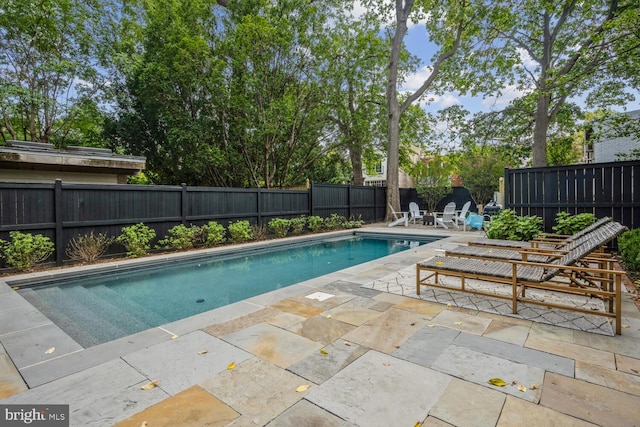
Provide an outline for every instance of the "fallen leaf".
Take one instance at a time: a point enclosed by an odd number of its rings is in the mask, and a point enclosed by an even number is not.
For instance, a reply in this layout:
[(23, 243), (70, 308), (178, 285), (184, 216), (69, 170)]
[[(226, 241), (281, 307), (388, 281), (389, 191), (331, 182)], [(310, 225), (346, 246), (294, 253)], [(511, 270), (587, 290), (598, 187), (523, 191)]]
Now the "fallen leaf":
[(200, 355), (202, 355), (208, 353), (208, 350), (202, 350), (197, 353)]
[(421, 425), (421, 422), (415, 422), (417, 423), (413, 426), (416, 427), (421, 427), (422, 423)]
[(629, 328), (630, 326), (626, 324), (622, 324), (621, 327), (624, 328)]
[(227, 370), (231, 370), (235, 368), (236, 365), (235, 362), (230, 363), (227, 367)]
[(447, 303), (447, 307), (451, 307), (452, 306), (451, 303)]
[(325, 355), (329, 353), (325, 350), (323, 349), (322, 349), (321, 348), (320, 353)]
[(347, 346), (351, 346), (351, 343), (350, 343), (346, 341), (345, 340), (343, 344)]
[(330, 315), (327, 315), (326, 318), (329, 319), (333, 316)]
[(148, 424), (147, 421), (143, 421), (141, 425), (139, 426), (142, 427), (147, 427)]
[(507, 385), (507, 384), (503, 379), (499, 378), (493, 378), (488, 380), (488, 383), (494, 385), (494, 386), (503, 387)]
[(175, 334), (171, 336), (172, 341), (173, 340), (179, 337), (177, 336), (179, 335), (175, 335)]
[(414, 326), (417, 324), (414, 322), (409, 325)]
[(52, 347), (45, 351), (45, 354), (53, 354), (51, 353), (55, 352), (55, 349), (57, 348), (54, 347)]
[(390, 366), (390, 363), (389, 362), (385, 362), (384, 364), (383, 362), (383, 366)]
[(21, 288), (19, 286), (15, 286), (11, 288), (14, 290), (18, 290)]
[(454, 322), (454, 325), (461, 325), (464, 323), (462, 322), (458, 321), (460, 322)]
[(141, 387), (142, 390), (149, 390), (154, 388), (157, 387), (158, 380), (154, 380)]
[(635, 369), (631, 369), (631, 371), (637, 374), (638, 373), (640, 373), (640, 371), (639, 371)]
[(526, 392), (527, 390), (527, 388), (522, 385), (518, 385), (517, 388), (520, 392)]
[(296, 388), (296, 392), (298, 392), (298, 393), (306, 391), (310, 386), (308, 385), (301, 385)]
[(430, 325), (426, 325), (430, 328), (432, 328), (436, 326), (433, 324), (428, 324)]
[(539, 387), (535, 384), (531, 384), (530, 387), (531, 390), (535, 390)]

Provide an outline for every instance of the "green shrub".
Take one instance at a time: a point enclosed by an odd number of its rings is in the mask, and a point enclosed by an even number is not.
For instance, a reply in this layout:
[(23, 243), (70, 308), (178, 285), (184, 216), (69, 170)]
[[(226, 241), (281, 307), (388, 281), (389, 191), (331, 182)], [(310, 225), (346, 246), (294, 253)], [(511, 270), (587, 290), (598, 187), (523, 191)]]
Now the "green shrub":
[(122, 234), (116, 238), (116, 241), (124, 246), (127, 251), (127, 255), (133, 258), (147, 254), (150, 249), (150, 242), (156, 235), (155, 231), (142, 223), (140, 223), (135, 225), (123, 227), (121, 230)]
[(629, 270), (636, 271), (640, 270), (640, 229), (634, 229), (625, 232), (617, 238), (618, 249), (627, 269)]
[(228, 229), (231, 239), (231, 241), (235, 243), (247, 241), (252, 239), (251, 227), (249, 221), (245, 220), (241, 220), (234, 223), (232, 222), (229, 223)]
[(208, 247), (217, 245), (224, 242), (225, 240), (226, 231), (225, 227), (215, 221), (211, 221), (206, 224), (200, 227), (201, 233), (199, 237), (200, 242), (204, 245)]
[(168, 235), (163, 239), (158, 242), (157, 247), (168, 248), (179, 250), (187, 250), (191, 249), (196, 245), (200, 232), (200, 228), (197, 226), (188, 227), (182, 224), (175, 226), (168, 230)]
[(335, 230), (345, 228), (344, 225), (346, 221), (346, 218), (334, 213), (324, 219), (323, 229), (327, 230)]
[(307, 224), (307, 218), (303, 216), (296, 218), (292, 218), (290, 221), (291, 227), (291, 231), (293, 235), (299, 235), (303, 233)]
[(314, 232), (317, 231), (321, 230), (323, 228), (324, 222), (323, 218), (318, 216), (310, 216), (307, 221), (307, 225), (310, 231)]
[(0, 240), (3, 249), (2, 256), (8, 265), (22, 271), (29, 270), (36, 264), (45, 261), (53, 252), (55, 247), (49, 238), (38, 234), (34, 235), (17, 231), (10, 232), (11, 242)]
[(555, 220), (556, 224), (553, 228), (553, 231), (558, 234), (567, 235), (571, 235), (576, 233), (594, 223), (596, 219), (592, 213), (581, 213), (576, 215), (572, 215), (567, 212), (557, 212)]
[(542, 218), (535, 216), (519, 216), (512, 210), (508, 209), (502, 211), (493, 217), (487, 230), (487, 236), (492, 239), (502, 239), (524, 241), (530, 240), (538, 236), (542, 230), (543, 222)]
[(72, 260), (86, 262), (90, 264), (99, 259), (107, 250), (114, 240), (114, 238), (107, 235), (107, 233), (100, 233), (94, 234), (92, 230), (89, 234), (80, 235), (70, 240), (66, 252), (67, 256)]
[(287, 236), (289, 230), (292, 222), (288, 219), (280, 218), (273, 218), (269, 221), (268, 226), (272, 233), (274, 233), (277, 237), (282, 238)]
[(357, 220), (356, 218), (352, 216), (350, 219), (345, 222), (344, 226), (349, 229), (356, 228), (361, 228), (364, 224), (364, 222), (360, 216), (358, 216)]

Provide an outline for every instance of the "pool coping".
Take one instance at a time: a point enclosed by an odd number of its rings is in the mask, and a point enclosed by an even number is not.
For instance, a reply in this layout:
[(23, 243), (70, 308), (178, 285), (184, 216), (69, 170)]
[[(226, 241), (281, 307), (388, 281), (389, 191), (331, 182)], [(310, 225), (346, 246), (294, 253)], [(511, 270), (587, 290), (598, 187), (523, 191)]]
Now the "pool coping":
[(0, 301), (0, 350), (8, 355), (30, 389), (139, 350), (170, 340), (213, 324), (227, 321), (262, 309), (272, 303), (288, 297), (298, 295), (306, 289), (313, 293), (327, 283), (363, 271), (375, 269), (386, 264), (407, 265), (415, 263), (414, 257), (407, 257), (406, 251), (394, 254), (311, 279), (238, 302), (91, 347), (83, 348), (21, 296), (11, 288), (37, 280), (57, 278), (69, 278), (90, 272), (95, 273), (120, 269), (131, 269), (141, 265), (150, 265), (211, 256), (264, 248), (284, 246), (289, 244), (351, 235), (360, 232), (373, 232), (380, 234), (411, 236), (438, 236), (440, 240), (415, 248), (415, 252), (433, 255), (433, 250), (444, 247), (450, 238), (459, 238), (460, 234), (445, 233), (430, 229), (408, 229), (402, 230), (364, 227), (359, 229), (300, 236), (191, 251), (154, 255), (137, 259), (127, 259), (84, 266), (69, 267), (63, 269), (8, 276), (0, 280), (0, 295), (5, 296)]

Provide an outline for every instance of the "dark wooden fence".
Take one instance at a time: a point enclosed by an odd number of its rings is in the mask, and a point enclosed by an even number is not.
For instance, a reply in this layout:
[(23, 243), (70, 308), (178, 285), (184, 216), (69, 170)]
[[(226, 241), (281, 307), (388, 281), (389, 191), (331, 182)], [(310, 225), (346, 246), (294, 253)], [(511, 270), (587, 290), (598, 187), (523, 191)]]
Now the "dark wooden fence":
[[(0, 239), (8, 240), (10, 231), (18, 230), (48, 236), (56, 245), (56, 262), (60, 265), (66, 258), (65, 251), (70, 240), (76, 236), (90, 232), (105, 232), (112, 236), (120, 235), (122, 227), (142, 222), (155, 230), (158, 239), (166, 235), (170, 228), (179, 224), (190, 224), (201, 225), (213, 220), (227, 227), (230, 221), (247, 220), (253, 224), (267, 224), (271, 218), (290, 218), (306, 215), (329, 216), (334, 213), (347, 217), (361, 218), (367, 222), (383, 221), (385, 216), (386, 196), (384, 188), (342, 185), (313, 184), (310, 190), (280, 190), (170, 186), (101, 185), (67, 184), (57, 180), (55, 184), (32, 184), (0, 183)], [(124, 248), (112, 244), (111, 254), (124, 253)]]
[(505, 206), (516, 211), (520, 215), (535, 215), (543, 217), (546, 231), (551, 231), (557, 213), (563, 210), (572, 214), (585, 213), (592, 213), (598, 218), (608, 216), (632, 229), (640, 226), (640, 162), (636, 161), (600, 163), (553, 167), (505, 170)]

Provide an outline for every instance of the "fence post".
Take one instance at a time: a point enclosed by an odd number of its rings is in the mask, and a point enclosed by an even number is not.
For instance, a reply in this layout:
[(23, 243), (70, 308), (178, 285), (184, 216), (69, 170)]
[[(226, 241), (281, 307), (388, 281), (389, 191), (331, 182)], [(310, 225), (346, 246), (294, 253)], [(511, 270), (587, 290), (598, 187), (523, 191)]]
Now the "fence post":
[(311, 182), (308, 192), (308, 202), (309, 216), (314, 216), (313, 203), (313, 192), (314, 184), (315, 183)]
[(63, 234), (63, 207), (62, 184), (62, 179), (56, 179), (55, 182), (54, 193), (55, 227), (55, 238), (56, 260), (56, 265), (60, 267), (63, 263), (63, 260), (65, 253)]
[(188, 207), (187, 196), (187, 187), (186, 183), (181, 183), (181, 219), (182, 225), (187, 225), (187, 221), (186, 220)]
[(350, 183), (348, 186), (347, 199), (348, 197), (348, 214), (347, 219), (351, 218), (352, 212), (352, 194), (351, 189), (352, 191), (352, 186)]
[(258, 187), (257, 190), (257, 223), (259, 226), (262, 222), (261, 200), (261, 194), (262, 192), (260, 187)]

